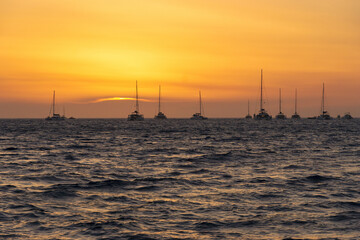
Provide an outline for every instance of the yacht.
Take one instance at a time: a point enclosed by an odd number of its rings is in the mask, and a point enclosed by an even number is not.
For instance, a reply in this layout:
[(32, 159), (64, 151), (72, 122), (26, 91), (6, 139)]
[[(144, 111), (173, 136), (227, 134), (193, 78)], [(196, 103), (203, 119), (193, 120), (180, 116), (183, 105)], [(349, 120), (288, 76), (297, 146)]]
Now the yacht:
[(326, 110), (325, 112), (325, 90), (324, 83), (323, 83), (322, 100), (321, 109), (321, 113), (317, 118), (317, 119), (322, 120), (331, 120), (332, 118)]
[(159, 86), (159, 91), (158, 106), (158, 114), (153, 118), (160, 120), (165, 120), (167, 119), (166, 115), (162, 112), (161, 111), (161, 86)]
[(252, 119), (252, 117), (249, 112), (249, 110), (250, 104), (248, 99), (248, 112), (246, 116), (245, 115), (245, 119)]
[(291, 118), (294, 119), (301, 119), (300, 115), (297, 113), (297, 89), (295, 89), (295, 111)]
[(129, 115), (128, 116), (128, 121), (142, 121), (144, 120), (144, 116), (143, 115), (139, 113), (139, 109), (138, 94), (138, 85), (136, 80), (136, 108), (134, 112)]
[(208, 118), (202, 115), (202, 104), (201, 95), (201, 91), (199, 91), (199, 101), (200, 109), (199, 113), (192, 114), (194, 115), (190, 118), (193, 120), (204, 120), (208, 119)]
[(259, 120), (271, 120), (272, 118), (272, 116), (268, 114), (266, 110), (263, 107), (263, 71), (261, 68), (261, 86), (260, 103), (260, 110), (258, 114), (256, 115), (254, 115), (254, 119)]
[(279, 90), (279, 112), (277, 116), (276, 114), (276, 119), (280, 119), (282, 120), (287, 118), (285, 114), (283, 112), (282, 114), (281, 107), (281, 87)]
[(44, 120), (49, 120), (53, 121), (64, 120), (66, 119), (65, 115), (61, 116), (61, 115), (55, 112), (55, 91), (53, 91), (53, 98), (52, 107), (51, 105), (49, 116)]

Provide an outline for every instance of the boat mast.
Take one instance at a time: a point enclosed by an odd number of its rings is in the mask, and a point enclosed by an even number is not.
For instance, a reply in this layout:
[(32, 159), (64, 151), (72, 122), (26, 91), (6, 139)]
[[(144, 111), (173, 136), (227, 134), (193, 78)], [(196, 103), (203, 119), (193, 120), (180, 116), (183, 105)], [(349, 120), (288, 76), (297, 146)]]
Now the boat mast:
[(279, 113), (281, 113), (281, 88), (279, 88)]
[(295, 114), (297, 114), (297, 89), (295, 89)]
[(55, 114), (55, 89), (53, 92), (53, 117)]
[(139, 112), (139, 108), (138, 97), (138, 89), (137, 80), (136, 83), (136, 111)]
[(250, 116), (249, 112), (249, 108), (250, 104), (249, 103), (249, 99), (248, 101), (248, 116)]
[(199, 91), (199, 95), (200, 109), (200, 116), (202, 111), (202, 107), (201, 104), (202, 106), (201, 97), (201, 91)]
[(263, 85), (262, 87), (263, 83), (263, 71), (261, 68), (261, 92), (260, 107), (260, 111), (264, 110), (263, 109)]
[(160, 103), (161, 99), (160, 100), (161, 91), (161, 87), (159, 84), (159, 100), (158, 107), (158, 111), (161, 112), (161, 107)]
[(324, 100), (325, 100), (324, 95), (324, 84), (323, 82), (323, 86), (322, 99), (322, 113), (323, 115), (325, 110), (324, 105), (325, 105)]

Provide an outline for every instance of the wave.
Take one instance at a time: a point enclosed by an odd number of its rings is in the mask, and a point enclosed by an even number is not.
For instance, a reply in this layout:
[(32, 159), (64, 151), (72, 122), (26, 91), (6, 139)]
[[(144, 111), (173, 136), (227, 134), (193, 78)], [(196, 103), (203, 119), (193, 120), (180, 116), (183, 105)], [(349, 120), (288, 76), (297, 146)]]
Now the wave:
[(348, 211), (344, 212), (341, 212), (337, 214), (328, 217), (330, 221), (339, 222), (353, 220), (358, 221), (360, 218), (360, 212), (356, 211)]
[(5, 151), (15, 151), (19, 150), (19, 148), (13, 147), (9, 147), (2, 149)]

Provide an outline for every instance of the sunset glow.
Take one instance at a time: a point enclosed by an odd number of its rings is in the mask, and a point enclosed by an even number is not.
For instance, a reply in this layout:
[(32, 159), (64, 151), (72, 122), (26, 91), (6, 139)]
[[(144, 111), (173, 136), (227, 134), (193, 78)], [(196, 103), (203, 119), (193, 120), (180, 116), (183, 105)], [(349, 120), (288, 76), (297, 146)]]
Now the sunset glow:
[[(137, 98), (132, 98), (116, 97), (112, 97), (110, 98), (106, 98), (98, 99), (94, 101), (90, 102), (93, 103), (98, 103), (108, 101), (115, 101), (130, 100), (135, 101), (136, 99)], [(138, 99), (139, 101), (144, 102), (151, 102), (150, 100), (142, 99)]]
[[(139, 82), (139, 96), (144, 101), (157, 102), (158, 85), (162, 85), (164, 106), (169, 101), (168, 116), (185, 117), (192, 113), (192, 109), (184, 109), (191, 101), (196, 107), (198, 90), (202, 90), (209, 115), (215, 117), (241, 117), (247, 112), (247, 100), (251, 100), (252, 112), (257, 111), (259, 92), (260, 68), (264, 68), (264, 77), (267, 95), (272, 111), (276, 113), (278, 88), (283, 89), (284, 111), (291, 113), (293, 104), (294, 88), (299, 90), (299, 110), (304, 116), (318, 113), (322, 82), (326, 84), (327, 105), (333, 114), (341, 114), (350, 110), (355, 116), (360, 116), (358, 93), (360, 89), (360, 1), (356, 0), (276, 0), (272, 1), (264, 0), (243, 1), (233, 0), (194, 0), (190, 1), (176, 0), (101, 0), (61, 0), (1, 0), (0, 8), (0, 117), (42, 117), (46, 115), (53, 89), (57, 91), (59, 104), (65, 104), (74, 110), (74, 115), (86, 117), (125, 117), (132, 108), (127, 106), (123, 108), (107, 113), (95, 110), (102, 108), (95, 104), (90, 112), (73, 104), (88, 99), (98, 99), (89, 104), (117, 100), (132, 100), (135, 96), (135, 80)], [(144, 114), (152, 115), (157, 106), (153, 104), (143, 108)], [(34, 108), (33, 115), (23, 112), (21, 103)]]

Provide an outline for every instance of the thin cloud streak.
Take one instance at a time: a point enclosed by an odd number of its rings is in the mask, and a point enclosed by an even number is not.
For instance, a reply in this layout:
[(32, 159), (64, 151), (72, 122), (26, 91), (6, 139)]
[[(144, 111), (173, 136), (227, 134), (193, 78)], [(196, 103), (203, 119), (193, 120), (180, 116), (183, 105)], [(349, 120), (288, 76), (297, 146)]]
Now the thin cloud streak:
[[(97, 99), (93, 101), (87, 102), (90, 103), (98, 103), (108, 101), (122, 101), (126, 100), (135, 101), (136, 99), (136, 98), (120, 97), (112, 97), (108, 98), (103, 98)], [(154, 101), (146, 99), (138, 99), (139, 101), (144, 102), (154, 102)]]

